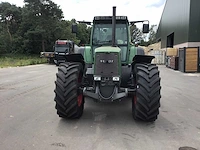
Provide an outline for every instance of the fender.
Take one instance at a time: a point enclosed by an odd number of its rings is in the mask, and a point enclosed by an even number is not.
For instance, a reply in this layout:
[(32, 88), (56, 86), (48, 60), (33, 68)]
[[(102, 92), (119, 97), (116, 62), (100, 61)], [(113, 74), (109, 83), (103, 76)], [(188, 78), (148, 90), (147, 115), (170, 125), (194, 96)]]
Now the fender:
[(70, 54), (65, 56), (66, 62), (80, 62), (83, 66), (84, 69), (85, 65), (84, 59), (82, 54)]
[(132, 60), (132, 65), (131, 63), (133, 69), (135, 65), (135, 64), (140, 63), (140, 64), (145, 63), (151, 63), (152, 59), (156, 58), (154, 57), (156, 56), (142, 55), (135, 55)]

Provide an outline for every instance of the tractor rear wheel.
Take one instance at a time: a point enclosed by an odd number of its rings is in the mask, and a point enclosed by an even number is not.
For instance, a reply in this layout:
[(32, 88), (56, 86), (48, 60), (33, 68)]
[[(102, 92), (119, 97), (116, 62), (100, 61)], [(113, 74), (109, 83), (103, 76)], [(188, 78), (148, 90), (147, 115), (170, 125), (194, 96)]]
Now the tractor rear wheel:
[(158, 68), (156, 65), (152, 64), (136, 64), (134, 70), (135, 81), (136, 87), (136, 93), (133, 98), (132, 103), (132, 111), (133, 117), (135, 120), (139, 120), (144, 121), (151, 122), (156, 120), (159, 113), (160, 101), (161, 96), (160, 91), (161, 90), (159, 73)]
[(57, 114), (60, 116), (58, 117), (66, 118), (70, 119), (79, 118), (82, 116), (84, 107), (84, 97), (81, 89), (80, 88), (82, 80), (83, 74), (83, 68), (81, 64), (77, 63), (61, 63), (58, 69), (57, 78), (55, 82), (56, 87), (55, 88), (54, 92), (55, 92), (55, 99), (56, 104), (55, 108), (57, 109)]

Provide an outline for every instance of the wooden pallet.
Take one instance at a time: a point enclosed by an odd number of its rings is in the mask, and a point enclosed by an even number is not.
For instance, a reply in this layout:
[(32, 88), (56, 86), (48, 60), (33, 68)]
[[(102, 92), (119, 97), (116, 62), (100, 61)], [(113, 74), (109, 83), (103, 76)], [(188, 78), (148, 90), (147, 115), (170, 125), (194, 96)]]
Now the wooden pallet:
[(170, 68), (175, 69), (173, 70), (178, 70), (178, 57), (173, 57), (175, 56), (171, 57), (170, 58)]

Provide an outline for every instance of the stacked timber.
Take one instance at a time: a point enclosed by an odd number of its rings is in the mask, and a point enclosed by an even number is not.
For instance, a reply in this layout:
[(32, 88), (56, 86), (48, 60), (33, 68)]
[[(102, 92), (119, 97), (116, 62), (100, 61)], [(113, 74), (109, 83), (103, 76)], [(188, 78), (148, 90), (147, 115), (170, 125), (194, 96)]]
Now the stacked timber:
[(148, 54), (149, 55), (156, 57), (152, 60), (153, 65), (154, 64), (163, 65), (165, 62), (165, 51), (161, 50), (151, 50), (153, 51), (149, 51)]
[(165, 51), (163, 50), (161, 50), (161, 42), (157, 42), (159, 43), (155, 43), (150, 45), (143, 50), (145, 50), (145, 54), (148, 55), (154, 56), (155, 57), (152, 61), (153, 64), (157, 64), (160, 65), (165, 64)]
[(179, 57), (172, 56), (171, 58), (170, 56), (170, 68), (175, 69), (173, 70), (178, 70), (178, 64), (179, 60), (178, 62)]
[(166, 56), (178, 56), (178, 49), (176, 48), (167, 48), (166, 52)]
[(178, 63), (179, 65), (178, 60), (179, 60), (178, 53), (178, 49), (176, 48), (167, 48), (166, 53), (166, 66), (175, 70), (178, 70)]

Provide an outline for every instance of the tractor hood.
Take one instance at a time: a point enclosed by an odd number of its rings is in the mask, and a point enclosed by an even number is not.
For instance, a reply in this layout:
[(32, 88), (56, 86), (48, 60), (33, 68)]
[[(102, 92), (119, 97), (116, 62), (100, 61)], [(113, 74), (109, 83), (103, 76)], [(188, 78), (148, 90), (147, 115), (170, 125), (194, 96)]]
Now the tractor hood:
[(119, 47), (105, 46), (101, 46), (103, 47), (99, 47), (95, 49), (95, 53), (111, 53), (112, 52), (117, 53), (121, 53), (121, 49)]

